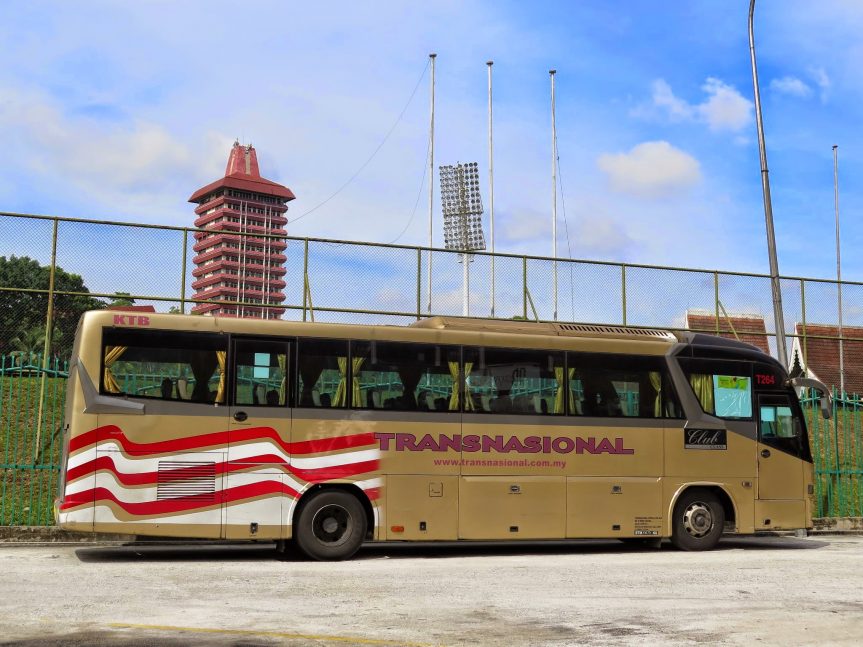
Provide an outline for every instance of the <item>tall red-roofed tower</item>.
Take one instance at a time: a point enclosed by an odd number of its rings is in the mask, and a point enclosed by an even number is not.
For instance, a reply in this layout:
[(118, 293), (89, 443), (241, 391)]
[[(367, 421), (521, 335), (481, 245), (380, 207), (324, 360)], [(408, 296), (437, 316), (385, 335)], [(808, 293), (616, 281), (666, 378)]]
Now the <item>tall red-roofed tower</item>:
[(220, 301), (236, 301), (251, 305), (232, 305), (212, 303), (196, 304), (191, 313), (271, 319), (279, 319), (286, 309), (261, 306), (281, 304), (285, 299), (285, 240), (255, 236), (265, 234), (285, 236), (287, 203), (296, 197), (287, 187), (261, 177), (255, 149), (235, 142), (230, 152), (224, 177), (198, 190), (189, 198), (189, 202), (197, 203), (195, 228), (217, 231), (195, 233), (193, 283), (194, 299), (212, 299)]

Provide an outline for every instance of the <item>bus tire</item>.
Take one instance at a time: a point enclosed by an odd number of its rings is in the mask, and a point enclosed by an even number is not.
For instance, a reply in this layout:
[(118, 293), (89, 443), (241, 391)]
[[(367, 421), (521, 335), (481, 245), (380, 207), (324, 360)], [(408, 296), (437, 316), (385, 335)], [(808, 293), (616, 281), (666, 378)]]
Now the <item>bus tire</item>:
[(294, 541), (297, 548), (307, 557), (319, 561), (335, 561), (349, 559), (360, 547), (366, 534), (367, 522), (366, 515), (362, 505), (354, 495), (340, 490), (321, 490), (311, 495), (301, 506), (297, 514), (294, 526)]
[(711, 491), (701, 488), (692, 488), (682, 494), (675, 505), (672, 522), (672, 543), (676, 548), (686, 551), (698, 551), (709, 550), (715, 547), (720, 538), (724, 528), (725, 514), (724, 508), (718, 497)]

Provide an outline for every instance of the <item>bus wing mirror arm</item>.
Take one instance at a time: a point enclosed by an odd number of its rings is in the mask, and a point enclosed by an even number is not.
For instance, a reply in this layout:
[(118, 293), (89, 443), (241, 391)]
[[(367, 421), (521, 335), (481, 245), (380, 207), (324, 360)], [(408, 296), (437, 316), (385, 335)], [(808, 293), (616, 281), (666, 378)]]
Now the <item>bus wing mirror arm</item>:
[(788, 380), (787, 384), (795, 388), (813, 388), (821, 394), (820, 403), (822, 415), (824, 419), (830, 419), (832, 412), (832, 398), (829, 389), (820, 381), (810, 378), (797, 377)]

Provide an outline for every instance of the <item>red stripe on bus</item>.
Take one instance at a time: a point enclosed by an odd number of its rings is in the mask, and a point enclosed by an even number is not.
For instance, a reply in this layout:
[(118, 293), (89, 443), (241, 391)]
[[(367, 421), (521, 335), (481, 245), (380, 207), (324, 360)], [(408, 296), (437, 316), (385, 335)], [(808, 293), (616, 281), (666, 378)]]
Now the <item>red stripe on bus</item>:
[[(368, 472), (376, 471), (379, 467), (379, 460), (373, 460), (309, 469), (299, 469), (286, 464), (281, 457), (274, 455), (262, 455), (244, 459), (243, 463), (232, 462), (228, 463), (222, 462), (215, 464), (215, 474), (227, 474), (255, 467), (277, 466), (286, 471), (309, 483), (316, 483), (327, 480), (352, 477)], [(159, 472), (153, 471), (134, 473), (126, 473), (118, 470), (111, 456), (101, 456), (94, 460), (68, 470), (67, 475), (67, 483), (99, 471), (106, 471), (116, 476), (119, 482), (125, 486), (136, 486), (157, 485)], [(172, 480), (181, 480), (185, 478), (196, 478), (200, 476), (199, 467), (188, 467), (169, 471)]]
[[(136, 516), (150, 516), (186, 512), (191, 512), (216, 505), (226, 504), (266, 495), (286, 495), (294, 499), (298, 497), (298, 493), (292, 488), (274, 481), (261, 481), (261, 482), (240, 486), (215, 493), (213, 499), (208, 501), (199, 498), (187, 497), (169, 499), (158, 501), (136, 502), (126, 502), (119, 499), (116, 495), (106, 488), (97, 488), (75, 495), (82, 498), (86, 497), (97, 504), (104, 501), (112, 501), (126, 512)], [(62, 511), (78, 505), (66, 500), (61, 506)]]
[(75, 437), (70, 440), (70, 452), (75, 452), (103, 441), (116, 441), (126, 452), (146, 454), (164, 454), (222, 445), (235, 444), (258, 440), (270, 440), (291, 455), (300, 455), (333, 451), (376, 444), (376, 440), (372, 432), (289, 443), (284, 442), (272, 427), (255, 427), (204, 434), (148, 443), (139, 443), (129, 440), (121, 429), (115, 425), (105, 425)]

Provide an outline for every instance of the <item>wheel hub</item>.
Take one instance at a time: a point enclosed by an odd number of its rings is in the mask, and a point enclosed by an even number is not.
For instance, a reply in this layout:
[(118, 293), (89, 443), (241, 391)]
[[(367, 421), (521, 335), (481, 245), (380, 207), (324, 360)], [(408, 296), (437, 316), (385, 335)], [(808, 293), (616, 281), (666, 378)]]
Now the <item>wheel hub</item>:
[(713, 528), (714, 524), (713, 516), (710, 508), (704, 502), (694, 502), (687, 507), (684, 513), (683, 526), (686, 532), (693, 537), (700, 538), (709, 534)]
[(341, 544), (349, 537), (352, 520), (350, 513), (343, 506), (332, 504), (323, 507), (316, 512), (312, 523), (313, 533), (316, 539), (325, 544), (332, 546)]

